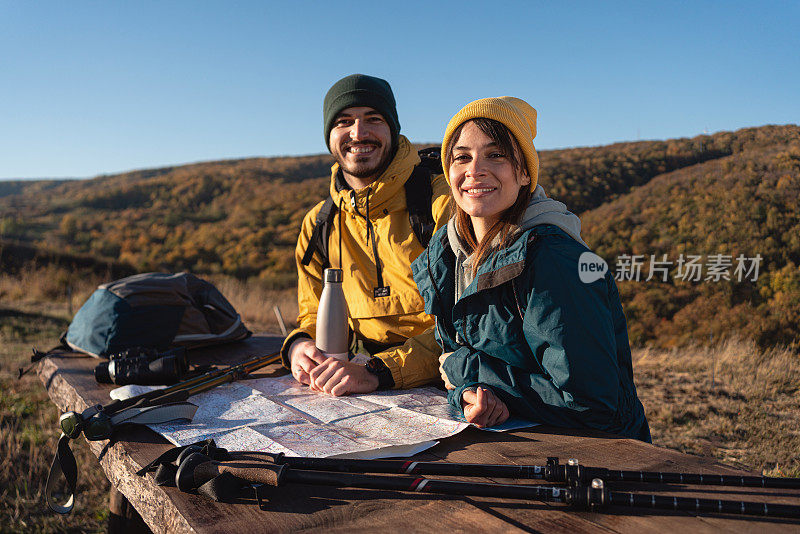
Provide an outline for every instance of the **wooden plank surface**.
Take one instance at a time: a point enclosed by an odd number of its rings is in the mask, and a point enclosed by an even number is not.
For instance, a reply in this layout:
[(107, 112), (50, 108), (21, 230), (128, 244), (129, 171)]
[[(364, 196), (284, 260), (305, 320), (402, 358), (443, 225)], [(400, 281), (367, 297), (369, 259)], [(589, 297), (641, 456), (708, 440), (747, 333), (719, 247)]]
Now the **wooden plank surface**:
[[(797, 532), (800, 522), (781, 519), (747, 518), (720, 515), (617, 509), (602, 514), (567, 510), (560, 504), (480, 497), (438, 496), (411, 493), (298, 485), (282, 487), (270, 497), (262, 511), (253, 497), (245, 496), (236, 504), (221, 504), (173, 488), (155, 486), (150, 475), (138, 478), (136, 471), (173, 445), (149, 429), (134, 427), (118, 432), (115, 443), (74, 441), (73, 447), (89, 445), (112, 484), (125, 495), (154, 532), (281, 532), (290, 531), (363, 532), (380, 530), (426, 532), (456, 531), (551, 532), (612, 532), (673, 531), (698, 532)], [(709, 459), (687, 455), (597, 432), (572, 431), (547, 427), (504, 433), (490, 433), (471, 428), (414, 457), (421, 460), (544, 465), (547, 457), (577, 458), (585, 465), (622, 469), (747, 474)], [(99, 385), (91, 374), (98, 360), (91, 358), (53, 358), (41, 361), (38, 374), (58, 409), (80, 411), (93, 404), (108, 403), (110, 386)], [(695, 486), (615, 485), (614, 490), (703, 498), (761, 501), (800, 505), (800, 491), (774, 489)], [(192, 363), (230, 364), (277, 350), (282, 339), (274, 336), (255, 336), (245, 342), (192, 351)], [(256, 376), (278, 376), (286, 372), (277, 364), (260, 371)], [(79, 471), (93, 468), (97, 466), (79, 466)], [(519, 481), (495, 479), (499, 482), (514, 483)], [(82, 505), (78, 494), (75, 506)]]

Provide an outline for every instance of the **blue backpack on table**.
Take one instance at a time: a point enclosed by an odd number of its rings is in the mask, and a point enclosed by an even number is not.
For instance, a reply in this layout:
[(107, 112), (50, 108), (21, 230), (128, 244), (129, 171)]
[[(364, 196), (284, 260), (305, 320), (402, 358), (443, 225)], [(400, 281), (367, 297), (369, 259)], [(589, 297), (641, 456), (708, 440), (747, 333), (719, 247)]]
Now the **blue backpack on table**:
[(174, 274), (164, 273), (143, 273), (101, 285), (78, 311), (62, 340), (70, 349), (97, 357), (104, 357), (134, 347), (154, 348), (160, 351), (179, 346), (190, 348), (241, 340), (251, 335), (234, 308), (212, 284), (191, 274), (182, 272)]

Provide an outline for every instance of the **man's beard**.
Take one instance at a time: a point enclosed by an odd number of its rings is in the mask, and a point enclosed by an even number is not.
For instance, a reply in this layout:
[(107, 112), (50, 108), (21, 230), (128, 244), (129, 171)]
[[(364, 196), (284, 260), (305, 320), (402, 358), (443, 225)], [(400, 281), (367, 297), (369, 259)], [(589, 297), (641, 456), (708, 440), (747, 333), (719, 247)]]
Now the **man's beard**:
[(377, 162), (373, 163), (369, 157), (357, 158), (354, 162), (351, 160), (347, 160), (346, 156), (349, 145), (345, 144), (334, 156), (342, 171), (356, 178), (361, 179), (375, 178), (381, 174), (388, 166), (391, 160), (392, 155), (390, 150), (386, 150), (385, 146), (379, 143), (366, 143), (375, 146), (377, 151), (385, 150), (381, 157)]

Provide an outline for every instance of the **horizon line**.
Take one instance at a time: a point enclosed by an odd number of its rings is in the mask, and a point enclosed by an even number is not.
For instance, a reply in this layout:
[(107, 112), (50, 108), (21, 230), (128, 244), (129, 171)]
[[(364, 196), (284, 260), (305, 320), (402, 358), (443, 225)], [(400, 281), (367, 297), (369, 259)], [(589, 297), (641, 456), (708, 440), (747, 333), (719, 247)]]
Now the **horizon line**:
[[(88, 176), (56, 177), (0, 177), (0, 182), (39, 181), (67, 181), (86, 180), (138, 172), (154, 171), (172, 167), (182, 167), (195, 165), (257, 159), (298, 158), (324, 156), (330, 154), (323, 152), (315, 153), (238, 156), (222, 157), (210, 159), (159, 164), (114, 171), (107, 171)], [(537, 149), (537, 152), (542, 152), (611, 146), (617, 144), (675, 140), (682, 139), (689, 139), (699, 137), (709, 137), (720, 133), (731, 132), (731, 133), (754, 128), (760, 128), (772, 126), (798, 126), (794, 123), (776, 124), (769, 123), (758, 126), (750, 126), (739, 128), (735, 130), (721, 130), (708, 133), (704, 132), (696, 135), (663, 139), (651, 139), (619, 140), (603, 144), (558, 147)], [(440, 145), (438, 142), (412, 142), (413, 145)]]

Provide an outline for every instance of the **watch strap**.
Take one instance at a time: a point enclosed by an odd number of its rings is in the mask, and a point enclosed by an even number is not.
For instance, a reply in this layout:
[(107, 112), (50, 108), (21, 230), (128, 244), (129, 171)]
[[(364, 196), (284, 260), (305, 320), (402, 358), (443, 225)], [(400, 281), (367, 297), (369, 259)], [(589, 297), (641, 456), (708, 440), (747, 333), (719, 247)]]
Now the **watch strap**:
[(379, 381), (378, 388), (379, 390), (388, 389), (394, 387), (395, 383), (390, 370), (380, 358), (372, 357), (366, 362), (365, 367), (369, 372), (377, 376)]

